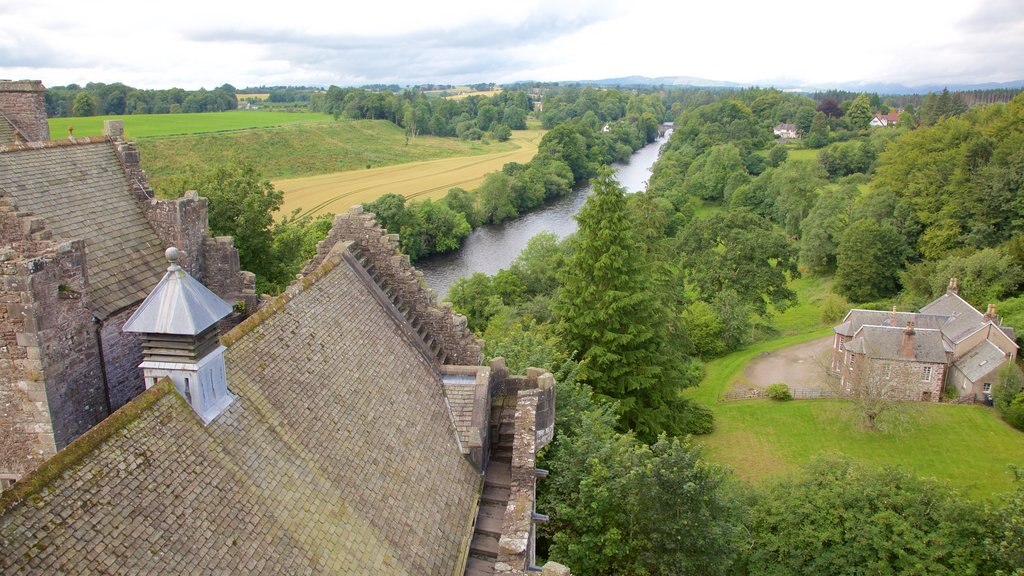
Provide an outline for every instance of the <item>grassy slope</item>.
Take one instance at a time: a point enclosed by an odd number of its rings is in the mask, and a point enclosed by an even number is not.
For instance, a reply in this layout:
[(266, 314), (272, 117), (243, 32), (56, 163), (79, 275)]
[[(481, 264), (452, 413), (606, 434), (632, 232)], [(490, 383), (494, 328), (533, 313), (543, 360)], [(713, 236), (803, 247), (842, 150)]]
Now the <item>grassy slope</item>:
[(697, 439), (706, 446), (706, 455), (710, 460), (732, 467), (738, 477), (754, 483), (795, 470), (814, 455), (826, 452), (840, 452), (873, 464), (898, 464), (919, 474), (949, 480), (977, 498), (1011, 489), (1007, 464), (1024, 464), (1024, 435), (1003, 423), (990, 408), (971, 406), (943, 405), (913, 405), (907, 425), (889, 432), (865, 431), (846, 403), (835, 401), (796, 401), (785, 403), (757, 400), (720, 403), (718, 398), (742, 372), (747, 362), (764, 352), (778, 349), (829, 334), (832, 329), (821, 322), (817, 302), (829, 291), (829, 283), (816, 279), (805, 278), (794, 282), (802, 303), (777, 317), (780, 337), (753, 346), (708, 363), (705, 377), (699, 388), (686, 393), (711, 407), (716, 417), (715, 432)]
[(104, 121), (111, 119), (123, 120), (125, 125), (125, 136), (130, 139), (203, 133), (271, 127), (300, 122), (323, 121), (326, 115), (319, 113), (294, 113), (263, 111), (231, 111), (229, 112), (185, 114), (163, 114), (54, 118), (48, 120), (52, 138), (58, 139), (66, 137), (68, 126), (74, 126), (75, 136), (94, 136), (101, 135)]
[(295, 123), (269, 128), (169, 137), (140, 139), (138, 143), (143, 162), (151, 179), (158, 188), (161, 180), (188, 165), (211, 166), (237, 158), (249, 161), (260, 167), (263, 176), (272, 180), (364, 169), (368, 166), (383, 166), (435, 159), (477, 155), (517, 149), (514, 143), (494, 143), (468, 142), (455, 139), (424, 136), (409, 139), (407, 146), (404, 131), (390, 122), (363, 120), (324, 120), (324, 115), (318, 115), (319, 121)]

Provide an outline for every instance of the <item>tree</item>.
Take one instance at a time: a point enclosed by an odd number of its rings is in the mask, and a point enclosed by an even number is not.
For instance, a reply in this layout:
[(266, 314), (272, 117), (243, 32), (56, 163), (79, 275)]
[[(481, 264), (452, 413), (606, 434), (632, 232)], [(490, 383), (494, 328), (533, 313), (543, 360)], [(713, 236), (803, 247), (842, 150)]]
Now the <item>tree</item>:
[(82, 91), (75, 95), (72, 107), (72, 114), (77, 117), (84, 117), (96, 115), (96, 104), (92, 95), (84, 91)]
[(576, 216), (579, 226), (574, 243), (574, 251), (563, 271), (556, 309), (560, 316), (559, 332), (567, 357), (575, 356), (579, 361), (580, 378), (598, 394), (619, 401), (622, 428), (635, 430), (640, 438), (651, 440), (664, 430), (676, 434), (684, 432), (678, 425), (681, 413), (690, 408), (678, 395), (682, 387), (694, 384), (677, 352), (667, 346), (667, 321), (662, 307), (651, 288), (651, 270), (626, 209), (625, 193), (613, 178), (610, 170), (604, 167), (592, 183), (594, 192)]
[(827, 98), (822, 100), (817, 108), (817, 111), (822, 113), (829, 118), (840, 118), (844, 114), (837, 101), (831, 98)]
[(836, 257), (836, 276), (835, 291), (855, 302), (864, 302), (895, 294), (899, 287), (899, 272), (905, 261), (907, 250), (903, 237), (888, 224), (881, 224), (871, 219), (862, 219), (851, 224), (841, 236)]
[(814, 117), (809, 131), (805, 139), (805, 145), (809, 148), (820, 148), (828, 143), (829, 135), (829, 128), (825, 113), (819, 111)]
[(777, 167), (787, 160), (788, 153), (787, 148), (781, 144), (776, 144), (769, 150), (768, 157), (768, 162), (770, 166)]
[[(919, 381), (921, 368), (917, 365), (907, 362), (877, 360), (864, 356), (855, 361), (852, 374), (846, 378), (845, 387), (837, 380), (830, 378), (835, 394), (848, 399), (855, 414), (860, 418), (864, 428), (870, 430), (883, 429), (903, 424), (904, 417), (911, 414), (914, 405), (907, 402), (908, 396), (907, 386)], [(886, 419), (880, 420), (885, 415)]]
[(229, 235), (234, 237), (242, 269), (253, 272), (257, 277), (258, 286), (262, 290), (261, 282), (277, 283), (280, 279), (274, 277), (275, 264), (272, 251), (274, 219), (273, 213), (279, 209), (283, 202), (283, 193), (275, 189), (270, 182), (261, 178), (254, 165), (246, 162), (237, 161), (232, 163), (218, 166), (207, 171), (187, 170), (185, 175), (168, 183), (171, 191), (179, 195), (189, 190), (195, 190), (209, 199), (209, 225), (212, 235)]
[(846, 113), (845, 116), (852, 129), (857, 130), (867, 129), (872, 117), (872, 107), (869, 99), (866, 93), (862, 93), (854, 99)]
[(749, 177), (738, 148), (731, 144), (724, 144), (713, 147), (696, 159), (688, 171), (685, 182), (686, 192), (702, 199), (715, 201), (727, 198), (734, 190), (747, 181)]
[(795, 301), (796, 295), (788, 286), (788, 279), (799, 276), (796, 264), (796, 252), (790, 241), (768, 221), (746, 210), (733, 210), (723, 214), (715, 214), (706, 218), (695, 218), (679, 232), (678, 251), (681, 256), (681, 268), (688, 285), (692, 286), (702, 300), (710, 302), (718, 295), (730, 291), (755, 314), (766, 314), (769, 302), (778, 310), (783, 310)]
[(989, 517), (984, 507), (960, 495), (951, 487), (933, 480), (920, 479), (899, 468), (870, 468), (843, 457), (831, 456), (816, 459), (806, 466), (800, 476), (773, 483), (764, 492), (753, 499), (747, 526), (751, 538), (736, 573), (769, 575), (810, 574), (848, 575), (870, 574), (907, 575), (923, 574), (952, 576), (994, 573), (984, 546), (984, 538), (990, 534)]
[(837, 253), (840, 237), (849, 225), (854, 202), (858, 194), (856, 186), (849, 185), (837, 188), (833, 187), (825, 188), (819, 196), (805, 219), (801, 222), (800, 253), (800, 261), (811, 273), (824, 275), (835, 273)]

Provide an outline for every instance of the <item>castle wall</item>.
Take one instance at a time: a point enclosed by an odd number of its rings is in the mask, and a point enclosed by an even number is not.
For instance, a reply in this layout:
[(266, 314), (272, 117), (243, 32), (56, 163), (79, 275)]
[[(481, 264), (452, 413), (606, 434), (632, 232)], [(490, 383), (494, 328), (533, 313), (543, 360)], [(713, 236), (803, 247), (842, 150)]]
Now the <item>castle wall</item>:
[(414, 269), (407, 256), (401, 253), (398, 247), (398, 235), (390, 234), (376, 222), (372, 214), (363, 213), (361, 206), (355, 206), (348, 213), (337, 215), (326, 239), (318, 244), (317, 254), (305, 268), (302, 274), (307, 274), (316, 269), (338, 241), (352, 241), (379, 275), (383, 285), (397, 294), (398, 301), (410, 309), (411, 313), (441, 347), (446, 364), (467, 365), (479, 365), (482, 360), (482, 343), (467, 329), (465, 316), (454, 313), (448, 303), (438, 303), (435, 295), (423, 279), (422, 273)]
[(180, 249), (179, 266), (200, 282), (204, 282), (206, 269), (204, 241), (206, 240), (208, 228), (208, 200), (199, 196), (195, 191), (189, 191), (181, 198), (173, 200), (150, 200), (142, 204), (146, 217), (165, 246), (174, 246)]
[(106, 375), (106, 384), (110, 401), (111, 411), (116, 410), (145, 390), (143, 373), (139, 366), (143, 360), (141, 334), (123, 332), (121, 328), (138, 307), (131, 307), (108, 317), (104, 320), (100, 329), (100, 334), (104, 361), (103, 365)]
[(27, 141), (49, 141), (50, 137), (48, 124), (46, 120), (45, 89), (40, 81), (21, 80), (23, 81), (0, 81), (0, 110), (20, 132), (22, 138)]

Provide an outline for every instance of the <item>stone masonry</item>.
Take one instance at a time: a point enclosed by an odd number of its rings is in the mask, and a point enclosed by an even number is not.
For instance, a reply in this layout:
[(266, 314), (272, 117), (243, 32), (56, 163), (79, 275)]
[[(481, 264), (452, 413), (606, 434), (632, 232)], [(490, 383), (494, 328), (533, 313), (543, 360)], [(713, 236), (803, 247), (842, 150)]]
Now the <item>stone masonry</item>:
[[(19, 81), (0, 80), (0, 114), (18, 130), (21, 141), (38, 142), (44, 142), (49, 140), (49, 126), (46, 119), (45, 96), (45, 89), (40, 81), (23, 80)], [(0, 142), (1, 145), (8, 142)]]
[(410, 308), (411, 314), (419, 323), (423, 325), (440, 345), (445, 364), (466, 365), (479, 365), (482, 360), (482, 342), (468, 330), (465, 317), (452, 311), (449, 303), (439, 303), (436, 296), (426, 284), (421, 273), (412, 266), (407, 255), (403, 254), (398, 247), (398, 235), (390, 234), (378, 224), (372, 214), (364, 213), (361, 206), (355, 206), (347, 213), (337, 215), (327, 238), (318, 244), (317, 254), (302, 272), (307, 274), (319, 265), (338, 241), (353, 241), (357, 249), (382, 276), (382, 285), (397, 292), (397, 299)]

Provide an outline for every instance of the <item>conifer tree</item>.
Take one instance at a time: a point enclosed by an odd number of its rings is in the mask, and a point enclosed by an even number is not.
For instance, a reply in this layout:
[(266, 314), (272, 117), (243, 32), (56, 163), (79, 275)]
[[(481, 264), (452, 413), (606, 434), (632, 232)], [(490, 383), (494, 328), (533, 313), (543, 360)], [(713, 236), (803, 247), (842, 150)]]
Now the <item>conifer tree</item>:
[(682, 353), (668, 346), (667, 330), (669, 313), (659, 302), (652, 269), (628, 212), (625, 193), (612, 177), (610, 170), (603, 169), (593, 181), (594, 193), (576, 216), (579, 226), (573, 247), (573, 254), (563, 272), (557, 308), (561, 319), (560, 336), (568, 354), (575, 353), (580, 362), (580, 376), (597, 394), (619, 400), (621, 427), (635, 430), (641, 439), (652, 441), (663, 431), (673, 434), (710, 431), (710, 414), (680, 399), (679, 390), (690, 382)]

